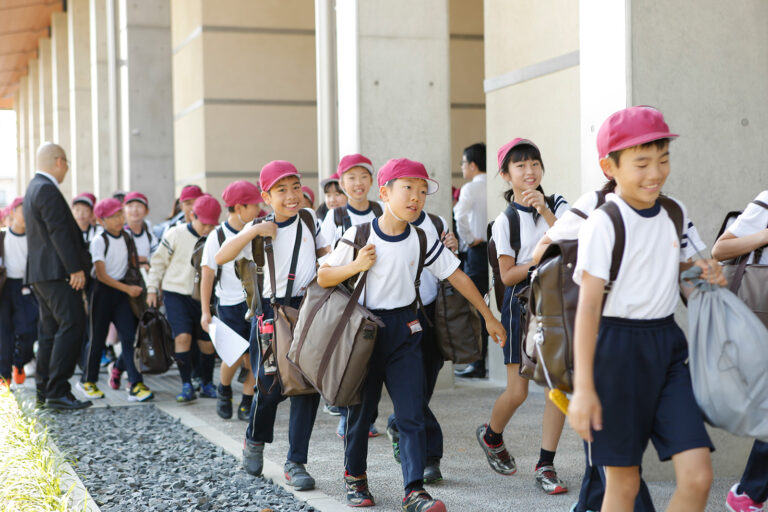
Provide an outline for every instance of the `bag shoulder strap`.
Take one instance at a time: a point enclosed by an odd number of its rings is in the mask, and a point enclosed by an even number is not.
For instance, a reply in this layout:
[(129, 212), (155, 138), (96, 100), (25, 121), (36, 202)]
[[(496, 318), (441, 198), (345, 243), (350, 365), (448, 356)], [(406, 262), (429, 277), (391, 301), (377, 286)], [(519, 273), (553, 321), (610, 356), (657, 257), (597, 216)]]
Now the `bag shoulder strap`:
[(440, 238), (445, 229), (444, 225), (441, 218), (437, 215), (431, 213), (427, 213), (429, 217), (436, 229), (438, 233), (438, 238)]
[(313, 215), (309, 211), (305, 209), (300, 209), (298, 214), (301, 220), (305, 225), (311, 234), (314, 243), (315, 251), (317, 251), (316, 228)]
[(376, 201), (370, 201), (370, 207), (374, 214), (377, 218), (383, 215), (383, 211), (381, 205)]
[[(596, 202), (595, 209), (596, 209), (603, 205), (606, 201), (606, 194), (603, 190), (599, 190), (595, 192), (596, 196)], [(588, 214), (587, 214), (580, 209), (571, 207), (569, 211), (586, 220), (588, 218)]]
[[(296, 233), (292, 255), (288, 274), (287, 278), (286, 291), (284, 299), (287, 301), (292, 297), (293, 288), (300, 249), (302, 237), (302, 222), (299, 222), (296, 227)], [(273, 241), (271, 237), (264, 238), (264, 251), (266, 255), (270, 277), (271, 295), (270, 299), (273, 305), (277, 302), (276, 291), (276, 267), (274, 258)]]
[(348, 230), (351, 226), (351, 219), (349, 216), (348, 211), (346, 206), (341, 206), (334, 208), (333, 212), (335, 225), (342, 228), (342, 234)]
[(554, 214), (555, 213), (556, 203), (556, 199), (555, 194), (551, 194), (553, 195), (546, 195), (544, 196), (545, 202), (550, 211)]
[(609, 281), (606, 285), (606, 289), (610, 289), (610, 287), (617, 277), (619, 272), (625, 248), (626, 238), (624, 223), (618, 204), (612, 201), (603, 204), (600, 208), (607, 214), (613, 225), (615, 237), (611, 261), (611, 265), (609, 275)]
[(7, 230), (4, 229), (0, 230), (0, 260), (2, 260), (2, 264), (0, 264), (0, 267), (4, 268), (7, 266), (5, 262), (4, 251), (4, 243), (6, 235), (6, 231)]
[(666, 211), (673, 223), (675, 227), (678, 239), (678, 241), (681, 241), (684, 233), (684, 228), (683, 224), (684, 222), (682, 209), (677, 202), (667, 196), (661, 195), (659, 197), (659, 201), (661, 205)]
[(519, 214), (513, 204), (510, 203), (504, 211), (504, 213), (508, 220), (510, 237), (510, 245), (513, 251), (517, 254), (519, 251), (521, 246), (520, 229), (520, 221)]
[(415, 226), (412, 227), (416, 230), (419, 243), (419, 258), (414, 286), (416, 295), (416, 302), (419, 309), (425, 312), (425, 316), (430, 324), (431, 324), (426, 313), (421, 299), (420, 292), (421, 276), (423, 271), (426, 258), (427, 248), (427, 240), (426, 233), (421, 229)]
[[(122, 236), (125, 242), (127, 248), (128, 256), (129, 267), (135, 269), (139, 270), (139, 262), (137, 250), (132, 234), (130, 234), (123, 229)], [(106, 248), (105, 250), (105, 259), (106, 257)]]
[[(216, 228), (217, 238), (220, 248), (224, 244), (226, 237), (224, 230), (222, 225), (220, 225)], [(215, 279), (213, 284), (213, 288), (215, 289), (216, 283), (220, 281), (222, 273), (223, 267), (222, 265), (217, 265), (217, 269)]]
[(105, 260), (110, 245), (109, 238), (107, 233), (105, 229), (104, 231), (102, 231), (101, 235), (104, 241), (105, 246), (104, 249), (104, 254)]

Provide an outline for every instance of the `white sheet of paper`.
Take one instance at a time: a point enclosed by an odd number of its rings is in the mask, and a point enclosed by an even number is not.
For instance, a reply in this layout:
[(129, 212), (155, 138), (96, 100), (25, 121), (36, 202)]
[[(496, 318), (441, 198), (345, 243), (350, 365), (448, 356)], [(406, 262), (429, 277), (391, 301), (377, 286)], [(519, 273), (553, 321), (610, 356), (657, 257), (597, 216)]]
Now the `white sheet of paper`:
[(216, 351), (222, 360), (229, 366), (234, 366), (238, 359), (245, 351), (249, 349), (249, 342), (242, 337), (218, 318), (214, 316), (209, 326), (209, 333)]

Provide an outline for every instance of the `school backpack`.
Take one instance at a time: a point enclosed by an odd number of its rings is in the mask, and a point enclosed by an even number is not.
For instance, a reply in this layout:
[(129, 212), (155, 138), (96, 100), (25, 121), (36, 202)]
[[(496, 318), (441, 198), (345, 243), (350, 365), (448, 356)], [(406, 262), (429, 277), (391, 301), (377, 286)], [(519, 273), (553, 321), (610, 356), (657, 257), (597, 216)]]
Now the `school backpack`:
[[(360, 391), (366, 376), (371, 355), (375, 344), (378, 328), (383, 326), (381, 320), (358, 302), (366, 282), (368, 271), (361, 274), (352, 292), (342, 284), (329, 288), (322, 288), (315, 279), (307, 289), (301, 304), (292, 342), (287, 357), (290, 362), (330, 405), (341, 406), (351, 406), (360, 402)], [(419, 293), (420, 277), (426, 257), (426, 236), (422, 230), (414, 226), (419, 239), (420, 253), (415, 283), (416, 301), (421, 306)], [(371, 223), (357, 225), (354, 242), (342, 238), (343, 243), (350, 245), (357, 251), (365, 246), (370, 235)]]
[(7, 270), (5, 262), (4, 249), (4, 243), (6, 234), (6, 229), (0, 230), (0, 292), (1, 294), (7, 279)]
[[(760, 263), (763, 252), (768, 246), (762, 246), (749, 253), (727, 261), (723, 262), (723, 275), (728, 280), (730, 291), (737, 295), (763, 323), (768, 328), (768, 276), (768, 265)], [(725, 232), (730, 224), (729, 220), (739, 216), (742, 212), (729, 212), (726, 216), (717, 238), (719, 239), (723, 232)], [(752, 203), (768, 210), (768, 204), (755, 199)], [(754, 255), (753, 263), (747, 265), (750, 255)]]
[(170, 326), (165, 316), (156, 308), (148, 306), (139, 319), (134, 342), (134, 363), (137, 370), (143, 374), (159, 374), (164, 373), (172, 366), (175, 348)]
[[(344, 206), (340, 206), (333, 209), (334, 223), (336, 227), (342, 227), (342, 234), (348, 230), (352, 225), (351, 219), (346, 205)], [(369, 203), (372, 211), (377, 218), (383, 214), (381, 204), (376, 201), (370, 201)]]
[[(195, 268), (194, 283), (192, 294), (192, 298), (199, 301), (201, 300), (201, 282), (202, 272), (201, 267), (204, 248), (207, 240), (207, 236), (200, 236), (196, 241), (193, 250), (190, 263)], [(212, 285), (212, 289), (210, 299), (210, 305), (213, 306), (215, 301), (215, 289), (216, 283), (220, 280), (222, 271), (222, 265), (218, 265), (215, 277)], [(215, 229), (220, 247), (225, 242), (225, 234), (221, 225)]]
[[(438, 284), (438, 293), (435, 305), (435, 334), (438, 348), (444, 360), (449, 360), (457, 364), (472, 363), (482, 358), (482, 345), (481, 322), (478, 312), (464, 296), (457, 292), (447, 280), (441, 280)], [(439, 235), (443, 233), (445, 227), (439, 216), (432, 214), (428, 214)]]
[(768, 365), (768, 331), (764, 325), (735, 294), (726, 288), (710, 284), (698, 278), (701, 272), (700, 267), (693, 267), (680, 275), (683, 288), (693, 288), (688, 299), (689, 338), (689, 366), (693, 391), (697, 402), (708, 422), (733, 434), (768, 441), (768, 374), (765, 370)]
[[(143, 292), (137, 297), (129, 297), (129, 303), (134, 316), (140, 319), (146, 307), (146, 288), (144, 280), (140, 270), (139, 260), (137, 250), (133, 238), (127, 231), (123, 230), (121, 235), (126, 245), (128, 256), (128, 268), (126, 273), (120, 281), (125, 284), (135, 286), (140, 286)], [(110, 238), (105, 229), (101, 234), (104, 241), (104, 253), (105, 261), (107, 255), (110, 243)]]
[[(579, 291), (579, 287), (573, 280), (573, 272), (576, 266), (578, 250), (578, 240), (566, 240), (551, 243), (544, 253), (539, 264), (531, 274), (531, 280), (526, 307), (522, 308), (520, 340), (509, 340), (521, 344), (520, 375), (550, 389), (558, 389), (569, 394), (573, 389), (573, 349), (574, 327)], [(598, 205), (609, 217), (613, 226), (615, 237), (608, 282), (605, 287), (605, 295), (609, 292), (618, 275), (622, 262), (626, 239), (625, 226), (618, 206), (615, 202), (605, 201), (605, 196), (598, 192)], [(683, 211), (675, 201), (665, 196), (659, 196), (659, 202), (673, 222), (679, 241), (683, 235)], [(572, 209), (574, 213), (586, 219), (586, 213)]]
[[(505, 292), (505, 286), (501, 278), (496, 243), (492, 236), (492, 228), (495, 221), (491, 221), (487, 226), (487, 243), (488, 259), (492, 272), (491, 284), (498, 309), (501, 310)], [(520, 220), (519, 213), (513, 204), (509, 203), (504, 212), (509, 224), (510, 241), (510, 245), (513, 251), (517, 254), (521, 248), (520, 229)], [(554, 212), (556, 203), (555, 195), (544, 196), (545, 201), (550, 211)]]

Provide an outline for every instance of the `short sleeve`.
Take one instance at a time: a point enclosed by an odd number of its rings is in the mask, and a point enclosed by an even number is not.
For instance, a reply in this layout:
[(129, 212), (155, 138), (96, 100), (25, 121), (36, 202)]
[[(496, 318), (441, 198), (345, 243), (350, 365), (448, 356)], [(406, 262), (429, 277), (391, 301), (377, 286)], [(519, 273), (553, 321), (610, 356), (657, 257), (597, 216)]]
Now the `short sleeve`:
[(578, 238), (580, 230), (586, 220), (573, 210), (577, 210), (588, 216), (595, 208), (597, 203), (597, 198), (595, 192), (591, 192), (580, 196), (572, 207), (562, 211), (561, 215), (555, 215), (559, 219), (547, 230), (546, 235), (551, 241), (556, 242), (564, 240), (574, 240)]
[(492, 227), (492, 236), (495, 242), (498, 257), (504, 255), (516, 258), (516, 251), (512, 249), (510, 241), (509, 223), (508, 219), (504, 213), (503, 213), (497, 217)]
[(311, 212), (314, 226), (315, 226), (314, 234), (315, 238), (316, 246), (319, 249), (330, 246), (330, 241), (325, 236), (322, 230), (322, 226), (316, 216), (315, 212), (311, 209), (307, 209), (307, 211)]
[(434, 239), (430, 240), (432, 237), (427, 236), (427, 240), (428, 250), (425, 261), (424, 267), (430, 271), (438, 280), (444, 280), (451, 276), (460, 265), (460, 260), (438, 240)]
[(567, 202), (564, 197), (560, 195), (555, 195), (555, 207), (553, 213), (557, 219), (561, 218), (570, 208), (569, 204)]
[(201, 262), (201, 266), (205, 266), (213, 270), (218, 270), (218, 266), (215, 261), (215, 256), (220, 248), (216, 231), (215, 229), (207, 238), (203, 250)]
[[(354, 249), (351, 245), (344, 243), (339, 243), (336, 247), (325, 259), (323, 263), (329, 266), (342, 266), (351, 263), (354, 258)], [(357, 231), (357, 227), (353, 226), (345, 232), (342, 238), (350, 241), (354, 240)]]
[[(330, 209), (321, 223), (320, 227), (322, 239), (326, 242), (325, 246), (332, 246), (336, 239), (336, 226), (334, 221), (333, 214), (334, 210)], [(322, 247), (322, 246), (318, 244), (318, 247)]]
[(89, 250), (91, 254), (91, 258), (93, 262), (100, 261), (105, 261), (105, 244), (103, 236), (95, 236), (90, 243)]
[[(739, 217), (728, 227), (727, 231), (737, 237), (741, 237), (750, 235), (760, 231), (768, 226), (768, 210), (759, 205), (750, 202)], [(754, 199), (768, 204), (768, 191), (763, 191)]]
[(605, 212), (598, 210), (590, 215), (579, 232), (579, 244), (576, 268), (573, 277), (574, 282), (580, 285), (582, 276), (584, 271), (598, 278), (609, 281), (615, 235), (611, 221)]

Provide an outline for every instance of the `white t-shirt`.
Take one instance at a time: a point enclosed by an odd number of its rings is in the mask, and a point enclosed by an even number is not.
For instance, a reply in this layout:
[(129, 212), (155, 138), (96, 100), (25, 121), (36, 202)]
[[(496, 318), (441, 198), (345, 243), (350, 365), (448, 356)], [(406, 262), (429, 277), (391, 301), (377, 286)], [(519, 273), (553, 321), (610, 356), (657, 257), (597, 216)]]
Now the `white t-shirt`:
[[(504, 212), (500, 213), (495, 220), (492, 229), (492, 235), (495, 242), (498, 256), (506, 255), (515, 258), (515, 264), (523, 264), (531, 261), (534, 249), (539, 240), (544, 236), (549, 226), (545, 219), (540, 215), (534, 220), (535, 208), (527, 207), (512, 202), (519, 215), (520, 235), (520, 248), (519, 255), (512, 249), (510, 239), (509, 220)], [(555, 195), (555, 201), (554, 216), (559, 219), (569, 208), (567, 203), (561, 195)]]
[[(100, 234), (91, 241), (89, 248), (93, 262), (102, 261), (104, 262), (107, 274), (114, 279), (119, 280), (123, 279), (128, 269), (128, 250), (124, 239), (122, 235), (114, 236), (103, 230), (104, 234)], [(109, 237), (109, 246), (105, 254), (105, 243), (104, 236)], [(96, 276), (94, 268), (91, 275)]]
[[(637, 212), (617, 195), (613, 194), (606, 199), (618, 203), (625, 228), (625, 247), (619, 272), (610, 292), (606, 298), (603, 316), (637, 319), (654, 319), (666, 317), (674, 313), (678, 302), (679, 291), (678, 287), (679, 263), (689, 259), (693, 251), (691, 244), (681, 249), (674, 224), (665, 210), (658, 202), (655, 207)], [(609, 278), (615, 234), (611, 220), (605, 212), (599, 209), (594, 211), (584, 223), (579, 234), (578, 260), (573, 278), (579, 286), (584, 271), (607, 282)], [(685, 207), (677, 200), (683, 211), (684, 236), (691, 236), (690, 222)]]
[[(334, 247), (343, 234), (343, 226), (336, 226), (334, 218), (334, 210), (330, 209), (323, 220), (321, 228), (324, 238), (331, 247)], [(346, 207), (352, 226), (354, 226), (372, 221), (376, 216), (372, 208), (369, 203), (369, 208), (363, 211), (354, 208), (347, 204)]]
[(2, 230), (5, 231), (4, 244), (4, 257), (0, 259), (0, 265), (5, 266), (8, 278), (21, 279), (25, 278), (28, 250), (26, 234), (18, 234), (13, 232), (11, 228)]
[[(760, 206), (750, 202), (742, 213), (726, 230), (737, 237), (749, 236), (768, 227), (768, 210)], [(764, 203), (768, 204), (768, 190), (760, 193), (755, 199)], [(768, 264), (768, 248), (765, 248), (759, 263), (762, 264)], [(747, 263), (753, 263), (754, 255), (751, 255)]]
[(150, 260), (151, 255), (156, 249), (159, 242), (152, 232), (151, 228), (147, 222), (147, 229), (142, 229), (142, 233), (136, 234), (126, 225), (125, 230), (132, 236), (139, 258), (146, 258), (147, 262)]
[[(430, 270), (425, 268), (422, 274), (419, 288), (421, 300), (423, 305), (428, 305), (435, 301), (437, 297), (439, 284), (439, 280), (432, 274)], [(423, 210), (419, 218), (411, 224), (422, 229), (427, 236), (428, 253), (433, 247), (437, 248), (436, 242), (438, 242), (442, 233), (438, 233), (437, 228), (429, 217)], [(447, 225), (444, 218), (440, 216), (443, 225), (443, 229), (447, 229)]]
[[(291, 261), (293, 253), (297, 227), (300, 223), (302, 229), (300, 246), (292, 293), (292, 297), (302, 297), (307, 287), (316, 276), (316, 248), (322, 248), (328, 246), (314, 213), (311, 209), (304, 209), (311, 212), (315, 227), (316, 242), (313, 238), (312, 234), (298, 215), (282, 223), (277, 223), (278, 227), (277, 235), (273, 242), (273, 248), (276, 271), (276, 298), (285, 298)], [(262, 294), (262, 298), (270, 298), (272, 293), (267, 256), (265, 253), (264, 277)], [(243, 257), (252, 260), (253, 256), (250, 242), (243, 249), (238, 259)], [(249, 225), (256, 221), (252, 221)]]
[[(371, 309), (390, 310), (408, 306), (414, 302), (416, 297), (414, 284), (418, 267), (420, 252), (418, 236), (415, 230), (409, 224), (401, 235), (389, 236), (382, 233), (378, 226), (378, 219), (373, 219), (371, 233), (367, 242), (374, 244), (376, 252), (376, 262), (369, 271), (365, 288), (358, 302)], [(438, 240), (427, 235), (427, 253), (424, 268), (429, 270), (438, 280), (447, 279), (459, 266), (459, 260)], [(341, 266), (353, 262), (354, 251), (353, 247), (345, 243), (339, 243), (325, 262), (330, 266)], [(357, 230), (356, 225), (344, 233), (343, 238), (353, 241)]]
[[(240, 280), (235, 273), (234, 260), (224, 264), (221, 273), (220, 280), (216, 282), (214, 293), (218, 299), (219, 305), (226, 306), (231, 306), (239, 304), (245, 300), (246, 296)], [(215, 256), (220, 248), (218, 230), (218, 228), (208, 235), (204, 247), (201, 261), (201, 265), (209, 268), (217, 274), (219, 267), (215, 261)], [(220, 227), (223, 231), (225, 240), (233, 237), (240, 232), (230, 226), (227, 222), (223, 222)]]

